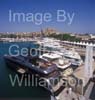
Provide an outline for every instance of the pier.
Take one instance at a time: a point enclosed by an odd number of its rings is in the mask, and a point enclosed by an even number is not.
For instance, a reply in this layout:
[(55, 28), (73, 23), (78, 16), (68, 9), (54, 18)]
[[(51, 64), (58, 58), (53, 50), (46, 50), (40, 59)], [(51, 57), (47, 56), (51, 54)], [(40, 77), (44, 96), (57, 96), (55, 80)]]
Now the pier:
[[(78, 85), (74, 87), (74, 89), (74, 90), (68, 92), (71, 92), (67, 94), (66, 91), (70, 89), (69, 87), (69, 89), (65, 88), (54, 100), (90, 100), (90, 96), (94, 85), (94, 82), (91, 82), (90, 79), (93, 78), (93, 74), (95, 71), (95, 59), (93, 61), (93, 56), (95, 57), (95, 48), (94, 50), (95, 44), (88, 44), (88, 43), (86, 44), (78, 43), (80, 45), (76, 45), (77, 43), (71, 43), (67, 42), (69, 43), (65, 42), (67, 43), (63, 43), (63, 47), (68, 49), (73, 47), (80, 55), (85, 57), (84, 63), (76, 69), (74, 70), (73, 74), (77, 79), (82, 81), (82, 83), (80, 84), (76, 84)], [(72, 89), (73, 89), (73, 87), (71, 87)], [(51, 100), (53, 100), (52, 98)]]
[[(90, 100), (90, 96), (94, 83), (92, 82), (90, 82), (84, 94), (83, 91), (83, 90), (88, 83), (89, 82), (89, 78), (85, 78), (84, 73), (85, 72), (84, 65), (80, 66), (72, 73), (78, 78), (76, 79), (82, 80), (83, 84), (82, 83), (79, 87), (78, 84), (76, 88), (75, 86), (75, 91), (72, 91), (72, 89), (67, 87), (60, 92), (56, 97), (55, 95), (55, 99), (52, 95), (51, 97), (51, 100)], [(93, 73), (95, 70), (95, 65), (94, 67), (95, 63), (94, 61), (93, 66)], [(81, 89), (79, 88), (82, 87)], [(68, 94), (67, 92), (68, 90)]]

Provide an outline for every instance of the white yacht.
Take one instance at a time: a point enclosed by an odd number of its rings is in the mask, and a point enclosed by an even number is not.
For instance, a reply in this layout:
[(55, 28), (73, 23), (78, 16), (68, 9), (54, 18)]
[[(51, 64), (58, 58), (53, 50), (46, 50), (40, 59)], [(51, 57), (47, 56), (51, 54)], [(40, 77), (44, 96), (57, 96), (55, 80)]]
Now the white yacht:
[(82, 61), (80, 54), (79, 56), (78, 52), (76, 52), (74, 48), (69, 49), (71, 50), (66, 50), (63, 54), (65, 58), (69, 59), (71, 61), (72, 65), (82, 65), (83, 63), (83, 59)]
[[(51, 48), (52, 52), (55, 53), (56, 55), (60, 55), (60, 56), (65, 58), (69, 60), (72, 64), (72, 65), (76, 65), (79, 66), (83, 64), (83, 62), (79, 54), (78, 55), (78, 51), (77, 53), (74, 48), (69, 48), (71, 49), (67, 50), (60, 45), (60, 41), (56, 40), (52, 38), (42, 38), (44, 39), (38, 42), (40, 45), (43, 45), (43, 47), (47, 47)], [(54, 54), (52, 55), (56, 56)]]
[(58, 54), (51, 52), (53, 53), (45, 53), (39, 57), (45, 60), (49, 61), (55, 64), (56, 64), (59, 69), (65, 69), (71, 65), (71, 62), (67, 59)]
[(81, 57), (78, 52), (76, 52), (74, 48), (69, 48), (71, 49), (67, 50), (64, 48), (59, 48), (53, 51), (53, 52), (69, 60), (72, 64), (73, 65), (75, 65), (79, 66), (83, 64), (83, 61)]
[(37, 40), (37, 42), (39, 45), (43, 45), (44, 47), (55, 48), (61, 48), (63, 46), (60, 45), (60, 41), (58, 40), (56, 40), (52, 38), (44, 38), (41, 40)]

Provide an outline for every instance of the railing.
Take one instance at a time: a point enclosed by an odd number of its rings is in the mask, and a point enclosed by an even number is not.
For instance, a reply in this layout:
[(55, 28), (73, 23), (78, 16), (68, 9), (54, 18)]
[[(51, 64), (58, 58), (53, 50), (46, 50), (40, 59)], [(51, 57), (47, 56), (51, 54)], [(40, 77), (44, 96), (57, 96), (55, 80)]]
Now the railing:
[(62, 43), (71, 44), (72, 45), (76, 45), (87, 46), (87, 45), (95, 47), (95, 43), (83, 42), (74, 42), (66, 41), (62, 41)]

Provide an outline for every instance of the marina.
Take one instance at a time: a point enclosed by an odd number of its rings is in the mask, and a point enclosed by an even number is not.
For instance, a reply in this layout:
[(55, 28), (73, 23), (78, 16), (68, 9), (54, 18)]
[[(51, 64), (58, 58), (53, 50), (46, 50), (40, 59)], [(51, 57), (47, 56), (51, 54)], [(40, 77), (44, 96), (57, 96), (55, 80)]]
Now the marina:
[[(44, 49), (46, 50), (44, 52), (42, 51), (41, 55), (37, 57), (41, 60), (38, 61), (45, 61), (44, 63), (40, 62), (39, 64), (40, 66), (44, 66), (46, 70), (46, 65), (50, 65), (55, 64), (56, 67), (53, 68), (51, 65), (52, 70), (51, 71), (55, 68), (60, 75), (58, 75), (61, 77), (57, 84), (54, 86), (52, 86), (50, 82), (48, 83), (49, 79), (50, 78), (43, 78), (45, 79), (43, 80), (49, 84), (51, 85), (48, 87), (52, 87), (50, 89), (45, 87), (44, 88), (49, 91), (46, 91), (48, 95), (49, 99), (51, 98), (51, 100), (64, 100), (60, 98), (63, 98), (64, 96), (65, 95), (64, 90), (66, 93), (66, 89), (67, 87), (68, 92), (71, 87), (72, 97), (73, 95), (72, 100), (74, 97), (74, 100), (78, 100), (79, 97), (80, 98), (85, 98), (82, 100), (89, 100), (90, 98), (91, 93), (93, 89), (94, 83), (92, 82), (93, 84), (91, 90), (90, 88), (90, 93), (86, 91), (89, 87), (90, 83), (90, 78), (86, 78), (84, 74), (85, 70), (86, 70), (84, 66), (86, 66), (85, 61), (85, 59), (83, 59), (80, 57), (85, 55), (83, 55), (79, 56), (80, 53), (76, 52), (76, 49), (71, 49), (69, 50), (61, 45), (60, 46), (60, 42), (57, 41), (57, 43), (55, 42), (54, 46), (51, 45), (53, 45), (52, 42), (50, 42), (52, 49), (49, 49), (47, 48), (50, 48), (49, 43), (48, 41), (48, 45), (43, 41), (42, 43), (41, 41), (39, 45), (39, 42), (27, 42), (28, 45), (25, 46), (25, 43), (23, 42), (20, 44), (24, 47), (28, 48), (29, 51), (29, 49), (28, 47), (32, 48), (36, 47), (39, 48), (36, 46), (41, 46), (46, 48), (49, 50)], [(11, 56), (3, 55), (5, 59), (5, 61), (8, 61), (10, 58), (10, 62), (8, 62), (6, 66), (8, 65), (10, 67), (10, 63), (14, 62), (20, 64), (20, 68), (19, 66), (16, 71), (16, 68), (15, 71), (21, 74), (29, 73), (33, 72), (33, 69), (30, 69), (33, 67), (29, 67), (29, 69), (28, 70), (28, 65), (31, 66), (28, 63), (28, 60), (33, 62), (32, 64), (37, 60), (33, 58), (32, 58), (30, 54), (30, 57), (18, 57), (11, 58)], [(95, 71), (95, 67), (94, 65), (95, 61), (93, 59), (93, 71), (88, 73), (93, 73)], [(3, 43), (2, 47), (3, 46), (9, 44), (11, 44), (11, 42), (6, 42), (8, 43)], [(39, 74), (40, 69), (37, 76), (42, 77), (45, 75), (43, 74)], [(36, 66), (32, 68), (36, 68), (37, 66), (38, 70), (40, 68), (42, 68), (37, 65)], [(86, 53), (85, 53), (86, 62), (88, 59)], [(54, 70), (54, 77), (59, 74), (57, 74)], [(14, 42), (14, 44), (19, 44), (19, 42)], [(12, 64), (12, 68), (13, 67), (18, 65), (13, 65), (14, 63)], [(68, 85), (66, 86), (63, 85), (66, 83), (68, 83)], [(89, 52), (85, 49), (86, 50), (84, 51), (89, 53), (90, 51)], [(79, 82), (77, 83), (71, 83), (73, 82)], [(45, 90), (41, 88), (42, 87), (38, 87), (40, 88), (43, 90)], [(45, 70), (44, 72), (47, 74), (47, 73)], [(24, 59), (27, 59), (25, 62)], [(68, 96), (68, 100), (71, 96), (70, 97)], [(56, 41), (56, 40), (52, 40), (52, 41)], [(79, 61), (76, 59), (80, 59)], [(51, 72), (52, 74), (53, 76), (53, 72)], [(19, 61), (15, 60), (18, 59)], [(57, 79), (58, 77), (58, 76), (56, 77)], [(75, 86), (72, 85), (76, 84), (75, 85)], [(89, 95), (89, 96), (87, 95), (88, 93)], [(43, 44), (45, 43), (46, 45)], [(43, 76), (38, 76), (41, 75)], [(58, 45), (58, 49), (57, 47)], [(60, 49), (60, 53), (59, 51)], [(74, 51), (74, 55), (73, 53)], [(10, 70), (9, 68), (8, 70)], [(50, 90), (50, 94), (49, 92)], [(50, 96), (51, 93), (51, 97)], [(68, 95), (70, 94), (66, 94)], [(65, 100), (65, 98), (63, 99)], [(70, 52), (72, 53), (69, 53)], [(29, 60), (30, 59), (32, 60)], [(24, 67), (25, 66), (27, 67)], [(63, 94), (64, 92), (64, 95)], [(80, 100), (82, 99), (79, 99)]]
[(1, 27), (0, 32), (0, 91), (0, 100), (95, 100), (95, 27), (94, 29), (95, 24), (94, 19), (95, 15), (94, 10), (95, 12), (95, 0), (0, 0), (1, 14), (0, 19), (0, 23)]

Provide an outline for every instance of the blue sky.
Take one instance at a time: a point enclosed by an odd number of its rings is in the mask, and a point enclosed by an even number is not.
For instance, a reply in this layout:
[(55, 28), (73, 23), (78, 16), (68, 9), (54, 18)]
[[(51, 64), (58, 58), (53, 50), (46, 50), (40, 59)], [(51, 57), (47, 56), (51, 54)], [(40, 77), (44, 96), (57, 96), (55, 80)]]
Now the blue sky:
[[(23, 32), (40, 31), (42, 29), (49, 27), (49, 28), (53, 28), (59, 31), (65, 32), (69, 32), (86, 33), (95, 33), (95, 0), (0, 0), (0, 32)], [(9, 10), (12, 10), (14, 12), (33, 13), (37, 13), (35, 12), (43, 13), (48, 12), (52, 14), (53, 15), (53, 19), (52, 21), (47, 23), (45, 22), (44, 22), (40, 25), (35, 25), (35, 24), (31, 22), (27, 22), (23, 23), (23, 22), (18, 23), (18, 22), (13, 23), (12, 21), (10, 24), (8, 17), (9, 19)], [(67, 14), (68, 12), (73, 13), (74, 11), (75, 15), (72, 24), (70, 25), (67, 24), (68, 20), (67, 20), (64, 22), (57, 22), (56, 19), (56, 11), (58, 10), (65, 10)]]

